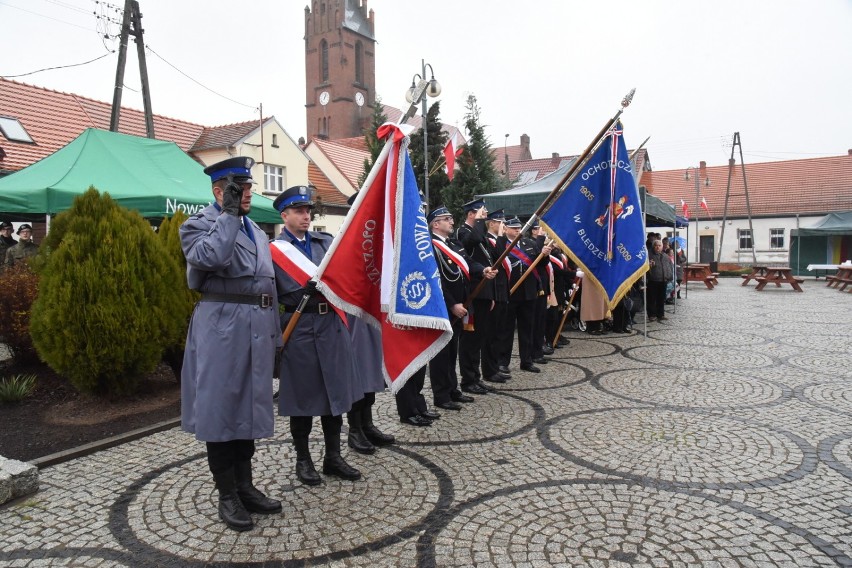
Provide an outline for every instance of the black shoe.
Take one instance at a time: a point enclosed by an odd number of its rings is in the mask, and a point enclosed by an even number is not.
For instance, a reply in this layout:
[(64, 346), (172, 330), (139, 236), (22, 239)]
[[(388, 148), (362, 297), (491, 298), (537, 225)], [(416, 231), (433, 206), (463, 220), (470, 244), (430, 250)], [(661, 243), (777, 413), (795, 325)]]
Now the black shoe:
[(322, 480), (315, 468), (312, 459), (308, 458), (303, 460), (297, 460), (296, 465), (296, 474), (298, 479), (303, 483), (310, 486), (315, 486), (321, 484)]
[(521, 365), (521, 370), (534, 373), (538, 373), (542, 370), (539, 368), (532, 364), (524, 364), (526, 365)]
[(481, 381), (477, 383), (477, 386), (482, 389), (488, 393), (496, 392), (496, 389), (485, 384), (485, 383)]
[(233, 530), (241, 532), (251, 530), (254, 526), (252, 519), (238, 495), (236, 491), (232, 491), (220, 494), (218, 506), (218, 513), (220, 518), (227, 526)]
[(476, 400), (472, 397), (467, 395), (461, 394), (457, 394), (455, 395), (451, 395), (451, 401), (458, 403), (472, 403)]
[(237, 495), (244, 506), (249, 512), (261, 514), (273, 514), (282, 512), (282, 506), (280, 501), (269, 498), (252, 485), (237, 487)]
[(366, 436), (363, 430), (350, 427), (348, 435), (348, 444), (350, 448), (359, 453), (367, 455), (375, 454), (376, 448)]
[(328, 455), (324, 458), (323, 465), (323, 474), (336, 476), (345, 480), (354, 481), (361, 479), (361, 472), (351, 466), (338, 454), (335, 455)]
[(547, 344), (545, 344), (542, 349), (543, 354), (546, 355), (552, 355), (554, 352), (554, 348)]
[(421, 427), (432, 426), (432, 421), (425, 417), (420, 415), (415, 415), (405, 418), (400, 418), (400, 422), (404, 424)]
[[(436, 407), (448, 410), (460, 411), (462, 409), (462, 405), (460, 403), (453, 401), (446, 402), (440, 403), (435, 404)], [(470, 396), (466, 398), (471, 398)]]
[(486, 377), (484, 380), (489, 382), (496, 383), (505, 383), (506, 381), (507, 380), (498, 373), (490, 377)]
[(543, 357), (534, 358), (533, 361), (534, 363), (541, 364), (546, 364), (548, 363), (548, 359), (547, 359), (542, 356)]
[(474, 383), (474, 384), (470, 385), (466, 385), (461, 387), (461, 391), (468, 393), (481, 395), (488, 394), (487, 390)]
[(386, 446), (394, 444), (395, 440), (394, 436), (381, 432), (374, 424), (364, 425), (362, 429), (368, 440), (375, 446)]
[(498, 371), (502, 373), (509, 374), (510, 372), (509, 368), (506, 366), (501, 366), (503, 365), (499, 366), (498, 367)]
[(269, 498), (256, 488), (253, 484), (251, 465), (250, 460), (235, 464), (234, 473), (237, 494), (246, 509), (250, 512), (262, 514), (269, 514), (280, 513), (283, 509), (280, 501)]
[(557, 343), (558, 346), (562, 347), (566, 346), (570, 344), (570, 340), (566, 338), (562, 337), (560, 337)]
[(424, 417), (430, 420), (436, 420), (440, 418), (442, 414), (429, 410), (427, 410), (420, 413), (420, 416)]

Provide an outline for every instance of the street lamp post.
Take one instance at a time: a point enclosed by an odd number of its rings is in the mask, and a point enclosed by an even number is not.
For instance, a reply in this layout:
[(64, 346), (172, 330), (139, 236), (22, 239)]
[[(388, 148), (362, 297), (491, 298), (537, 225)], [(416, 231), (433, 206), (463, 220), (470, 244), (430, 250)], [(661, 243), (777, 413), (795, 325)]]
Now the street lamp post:
[(685, 171), (683, 179), (688, 181), (690, 178), (690, 169), (694, 172), (692, 176), (694, 178), (695, 196), (695, 208), (693, 214), (695, 218), (696, 225), (695, 238), (695, 252), (694, 263), (700, 263), (699, 228), (697, 213), (700, 206), (700, 180), (702, 172), (704, 172), (704, 183), (705, 187), (709, 187), (711, 184), (710, 179), (702, 167), (689, 166)]
[[(429, 176), (427, 122), (427, 97), (436, 97), (440, 95), (441, 91), (441, 87), (434, 76), (434, 71), (431, 64), (425, 63), (425, 60), (421, 60), (421, 74), (415, 74), (412, 79), (412, 85), (406, 93), (406, 99), (412, 106), (417, 103), (418, 91), (420, 91), (419, 95), (422, 106), (422, 122), (424, 149), (424, 194), (427, 206), (427, 211), (430, 207), (429, 200)], [(427, 82), (425, 89), (421, 91), (417, 87), (415, 80), (421, 81), (425, 81), (426, 71), (427, 66), (430, 71), (430, 78)]]
[(507, 141), (510, 134), (506, 133), (504, 140), (504, 166), (505, 176), (508, 181), (509, 175), (509, 161), (507, 151)]

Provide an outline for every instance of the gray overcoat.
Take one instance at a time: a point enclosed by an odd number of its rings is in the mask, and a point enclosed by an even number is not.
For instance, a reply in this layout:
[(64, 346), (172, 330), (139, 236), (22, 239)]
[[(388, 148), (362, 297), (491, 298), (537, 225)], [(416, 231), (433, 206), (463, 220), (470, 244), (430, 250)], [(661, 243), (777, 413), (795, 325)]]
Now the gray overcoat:
[(352, 340), (353, 352), (357, 372), (360, 379), (360, 389), (363, 394), (380, 392), (384, 391), (386, 386), (382, 370), (382, 348), (380, 332), (356, 316), (349, 315), (349, 329)]
[(202, 441), (215, 442), (269, 437), (273, 435), (274, 414), (272, 379), (275, 351), (281, 340), (273, 269), (268, 238), (255, 223), (250, 221), (255, 243), (242, 231), (239, 217), (221, 214), (215, 205), (210, 205), (184, 222), (180, 229), (181, 245), (187, 261), (187, 279), (189, 288), (203, 292), (253, 295), (270, 294), (273, 298), (272, 307), (226, 302), (199, 302), (194, 309), (188, 332), (182, 372), (182, 427)]
[[(282, 353), (279, 369), (279, 415), (284, 416), (315, 416), (340, 415), (350, 410), (353, 403), (361, 399), (360, 382), (355, 370), (349, 332), (340, 317), (332, 309), (325, 314), (305, 312), (301, 316)], [(294, 309), (303, 296), (303, 287), (276, 264), (274, 268), (279, 303)], [(310, 231), (312, 260), (318, 266), (334, 238), (330, 234)], [(280, 326), (285, 329), (292, 313), (282, 313)], [(324, 300), (317, 293), (311, 303)], [(290, 241), (284, 232), (277, 239)]]

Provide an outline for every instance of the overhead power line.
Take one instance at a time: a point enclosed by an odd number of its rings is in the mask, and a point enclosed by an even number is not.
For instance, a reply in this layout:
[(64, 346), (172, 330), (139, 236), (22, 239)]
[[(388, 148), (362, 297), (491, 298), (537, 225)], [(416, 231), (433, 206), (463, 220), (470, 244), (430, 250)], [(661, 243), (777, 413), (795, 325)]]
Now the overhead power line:
[(49, 70), (61, 69), (80, 66), (85, 65), (91, 63), (108, 56), (112, 53), (106, 53), (98, 57), (85, 62), (67, 65), (50, 67), (33, 71), (26, 73), (14, 75), (4, 75), (0, 77), (5, 78), (14, 78), (26, 76)]

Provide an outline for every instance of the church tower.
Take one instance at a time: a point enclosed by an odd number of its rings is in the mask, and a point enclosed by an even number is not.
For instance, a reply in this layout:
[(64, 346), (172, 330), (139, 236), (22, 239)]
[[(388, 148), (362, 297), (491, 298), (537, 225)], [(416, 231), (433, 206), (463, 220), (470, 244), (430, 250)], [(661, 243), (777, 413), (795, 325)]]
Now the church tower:
[(367, 9), (367, 0), (311, 0), (311, 6), (305, 8), (306, 108), (308, 141), (314, 137), (334, 139), (362, 136), (364, 128), (369, 124), (375, 99), (375, 61), (374, 12)]

